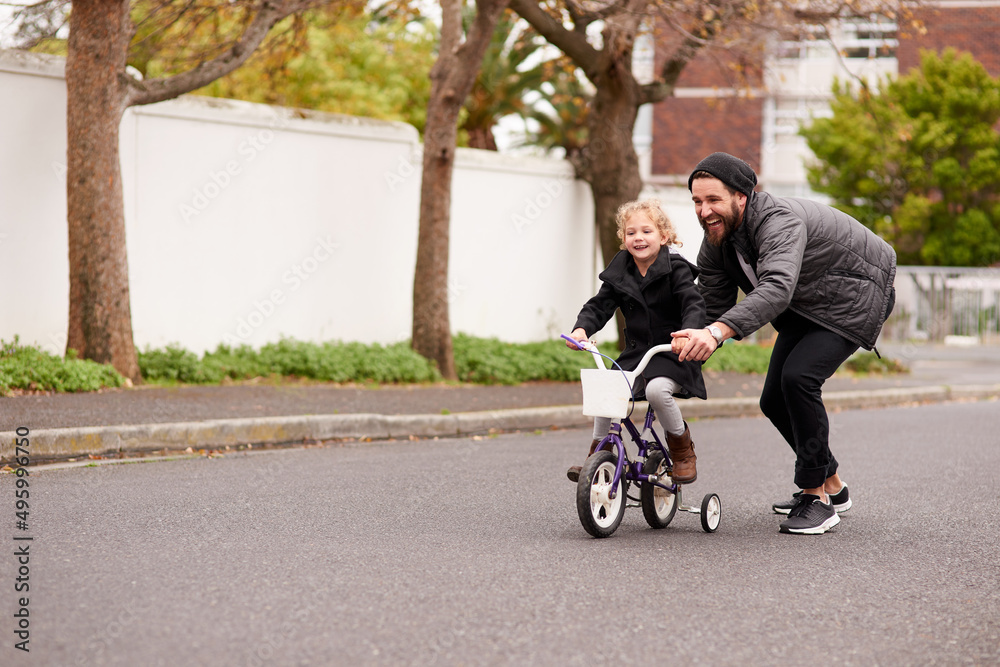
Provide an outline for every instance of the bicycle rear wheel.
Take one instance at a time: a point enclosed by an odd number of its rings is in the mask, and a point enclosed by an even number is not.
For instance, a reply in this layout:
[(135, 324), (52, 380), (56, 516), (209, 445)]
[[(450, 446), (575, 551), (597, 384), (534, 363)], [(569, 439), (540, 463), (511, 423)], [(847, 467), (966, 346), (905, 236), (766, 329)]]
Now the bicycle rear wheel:
[[(658, 529), (665, 528), (674, 517), (677, 509), (678, 502), (676, 494), (651, 483), (642, 483), (640, 491), (641, 506), (645, 520), (653, 528)], [(643, 465), (643, 474), (654, 474), (669, 481), (664, 454), (659, 451), (653, 451), (646, 459)]]

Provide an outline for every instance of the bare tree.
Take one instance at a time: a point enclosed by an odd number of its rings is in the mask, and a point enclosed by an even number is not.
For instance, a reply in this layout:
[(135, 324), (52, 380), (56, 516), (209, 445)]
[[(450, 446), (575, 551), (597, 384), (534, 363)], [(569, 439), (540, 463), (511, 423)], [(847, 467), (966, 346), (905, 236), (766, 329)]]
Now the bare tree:
[(469, 96), (464, 103), (465, 114), (461, 129), (467, 133), (469, 148), (497, 151), (494, 129), (501, 118), (513, 115), (525, 115), (529, 109), (524, 96), (529, 92), (542, 95), (542, 86), (551, 67), (549, 60), (531, 64), (538, 60), (539, 50), (546, 45), (545, 41), (509, 9), (503, 12), (479, 70), (478, 75)]
[(247, 19), (241, 34), (221, 52), (182, 73), (167, 77), (141, 81), (126, 73), (129, 46), (135, 30), (130, 14), (130, 0), (73, 0), (66, 66), (68, 150), (67, 181), (70, 281), (70, 299), (67, 350), (74, 349), (81, 357), (112, 365), (125, 376), (137, 383), (141, 379), (133, 340), (121, 175), (119, 163), (119, 127), (124, 111), (131, 106), (164, 101), (199, 88), (239, 67), (250, 56), (277, 22), (312, 3), (300, 1), (268, 0), (243, 3)]
[(476, 0), (476, 14), (465, 35), (462, 26), (462, 0), (441, 0), (442, 14), (441, 40), (438, 57), (430, 72), (431, 86), (424, 137), (418, 243), (413, 293), (412, 346), (418, 353), (435, 362), (445, 379), (456, 379), (448, 304), (448, 260), (452, 178), (455, 156), (459, 113), (475, 81), (499, 18), (509, 0)]
[(12, 34), (12, 39), (15, 48), (23, 50), (31, 50), (47, 40), (52, 39), (66, 26), (68, 20), (70, 0), (41, 0), (30, 4), (0, 2), (0, 6), (17, 7), (10, 12), (7, 28)]
[[(587, 113), (587, 146), (571, 158), (578, 177), (590, 183), (595, 211), (595, 222), (605, 263), (610, 261), (619, 248), (614, 215), (620, 205), (638, 197), (643, 185), (632, 137), (639, 106), (659, 102), (673, 95), (678, 80), (690, 61), (709, 48), (730, 56), (758, 51), (768, 37), (794, 32), (796, 24), (825, 22), (849, 12), (872, 12), (890, 5), (876, 0), (836, 0), (807, 3), (809, 17), (803, 17), (778, 0), (511, 0), (511, 8), (575, 63), (595, 88)], [(641, 29), (654, 29), (663, 37), (658, 43), (671, 45), (672, 51), (658, 58), (661, 63), (652, 82), (642, 84), (633, 73), (633, 47)], [(600, 28), (600, 40), (594, 36), (596, 26)], [(619, 316), (619, 333), (623, 324)]]

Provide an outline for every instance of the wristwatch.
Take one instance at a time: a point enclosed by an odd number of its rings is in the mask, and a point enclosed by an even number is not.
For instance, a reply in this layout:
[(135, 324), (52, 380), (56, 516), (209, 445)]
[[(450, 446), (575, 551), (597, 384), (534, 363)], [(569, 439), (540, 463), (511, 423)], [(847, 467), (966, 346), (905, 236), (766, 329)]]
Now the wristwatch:
[(721, 330), (716, 326), (711, 325), (706, 327), (705, 327), (710, 333), (715, 340), (718, 347), (723, 343), (723, 335)]

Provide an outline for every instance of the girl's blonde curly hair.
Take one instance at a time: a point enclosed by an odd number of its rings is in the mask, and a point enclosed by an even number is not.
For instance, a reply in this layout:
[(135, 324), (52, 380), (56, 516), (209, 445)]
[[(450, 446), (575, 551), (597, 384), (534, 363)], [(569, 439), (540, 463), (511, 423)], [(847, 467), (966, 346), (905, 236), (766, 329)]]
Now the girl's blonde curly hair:
[(641, 212), (646, 214), (667, 240), (667, 246), (681, 247), (682, 245), (672, 224), (662, 208), (660, 201), (654, 197), (649, 199), (633, 201), (624, 204), (616, 211), (617, 236), (622, 243), (619, 249), (625, 249), (624, 234), (625, 226), (628, 220), (633, 214)]

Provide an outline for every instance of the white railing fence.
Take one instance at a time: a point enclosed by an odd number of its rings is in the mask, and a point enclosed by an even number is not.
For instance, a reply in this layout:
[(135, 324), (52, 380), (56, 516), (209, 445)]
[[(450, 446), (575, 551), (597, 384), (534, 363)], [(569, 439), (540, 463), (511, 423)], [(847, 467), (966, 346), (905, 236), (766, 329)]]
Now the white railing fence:
[(897, 292), (897, 304), (882, 334), (884, 339), (977, 344), (1000, 344), (1000, 268), (934, 267), (919, 267), (907, 266), (898, 268), (895, 284)]

